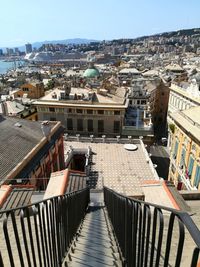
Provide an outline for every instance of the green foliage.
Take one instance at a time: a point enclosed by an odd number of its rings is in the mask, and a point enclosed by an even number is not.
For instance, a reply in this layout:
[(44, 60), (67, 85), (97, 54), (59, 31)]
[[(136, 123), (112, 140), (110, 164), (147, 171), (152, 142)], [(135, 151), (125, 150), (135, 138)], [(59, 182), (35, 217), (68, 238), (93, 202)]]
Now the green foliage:
[(174, 134), (175, 130), (175, 125), (173, 124), (169, 124), (169, 127), (172, 133)]
[(49, 89), (53, 89), (55, 84), (56, 83), (52, 80), (49, 80), (47, 84), (48, 91)]

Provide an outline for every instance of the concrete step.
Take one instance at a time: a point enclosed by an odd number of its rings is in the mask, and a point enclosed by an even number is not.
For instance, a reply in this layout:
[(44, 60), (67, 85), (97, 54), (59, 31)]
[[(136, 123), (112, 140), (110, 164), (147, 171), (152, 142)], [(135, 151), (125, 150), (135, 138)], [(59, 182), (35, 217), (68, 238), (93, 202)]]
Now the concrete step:
[(92, 244), (83, 243), (79, 242), (75, 242), (77, 243), (74, 246), (74, 250), (79, 249), (77, 250), (82, 250), (87, 249), (85, 250), (92, 251), (94, 253), (107, 254), (111, 255), (113, 253), (118, 253), (116, 247), (108, 246), (108, 247), (100, 245), (95, 245), (95, 246)]
[(67, 265), (62, 266), (65, 267), (105, 267), (103, 266), (107, 267), (112, 266), (120, 267), (123, 265), (119, 262), (120, 263), (116, 262), (112, 263), (114, 264), (110, 264), (100, 263), (95, 261), (85, 262), (82, 261), (77, 259), (73, 259), (73, 261), (69, 262), (67, 262)]
[(112, 245), (111, 243), (103, 243), (105, 244), (94, 242), (88, 242), (88, 240), (86, 239), (81, 239), (83, 240), (79, 240), (75, 242), (77, 245), (77, 247), (80, 243), (81, 247), (83, 244), (86, 248), (86, 246), (89, 247), (101, 248), (105, 248), (109, 249), (110, 248), (114, 251), (118, 251), (118, 249), (116, 245)]
[[(114, 258), (101, 255), (96, 254), (90, 255), (92, 254), (88, 254), (85, 252), (77, 252), (73, 254), (70, 254), (70, 256), (72, 260), (79, 260), (81, 263), (81, 261), (85, 263), (94, 262), (103, 264), (105, 264), (101, 266), (106, 266), (106, 264), (113, 267), (115, 260)], [(94, 267), (96, 266), (95, 264)]]
[(65, 260), (65, 266), (72, 267), (82, 267), (86, 266), (90, 267), (117, 266), (121, 267), (122, 263), (120, 260), (120, 256), (117, 245), (114, 238), (111, 226), (107, 217), (107, 214), (104, 207), (97, 207), (93, 206), (89, 208), (90, 212), (87, 213), (79, 230), (68, 254)]
[(113, 241), (113, 237), (112, 239), (108, 234), (108, 232), (106, 236), (101, 233), (99, 233), (92, 231), (88, 232), (86, 229), (86, 231), (83, 229), (82, 229), (80, 234), (79, 235), (80, 238), (85, 237), (88, 239), (91, 237), (93, 239), (104, 240), (105, 242), (108, 241), (108, 242)]

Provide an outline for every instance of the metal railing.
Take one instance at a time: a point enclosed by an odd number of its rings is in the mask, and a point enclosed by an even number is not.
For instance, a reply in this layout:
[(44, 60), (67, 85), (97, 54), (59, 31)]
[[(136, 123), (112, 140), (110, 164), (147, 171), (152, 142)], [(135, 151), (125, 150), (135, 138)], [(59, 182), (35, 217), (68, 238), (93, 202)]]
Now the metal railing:
[(62, 266), (63, 261), (80, 224), (85, 215), (89, 202), (89, 189), (85, 189), (65, 195), (55, 197), (32, 204), (27, 206), (9, 210), (0, 213), (0, 266), (9, 267), (22, 266), (46, 266), (53, 267)]
[(108, 212), (109, 217), (113, 227), (114, 232), (124, 260), (124, 266), (130, 267), (141, 266), (149, 266), (147, 267), (157, 266), (168, 267), (166, 266), (197, 267), (198, 259), (199, 259), (200, 243), (200, 232), (188, 214), (184, 212), (169, 208), (129, 198), (119, 194), (112, 190), (105, 187), (104, 190), (104, 199)]

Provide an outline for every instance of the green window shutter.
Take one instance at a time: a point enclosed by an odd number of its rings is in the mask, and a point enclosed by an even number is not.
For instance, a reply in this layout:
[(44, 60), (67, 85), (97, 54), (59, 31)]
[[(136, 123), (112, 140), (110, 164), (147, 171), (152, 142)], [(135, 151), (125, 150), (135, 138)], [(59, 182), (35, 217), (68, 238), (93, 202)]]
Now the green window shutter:
[(188, 175), (191, 176), (192, 174), (194, 163), (194, 158), (191, 156), (190, 156), (188, 168)]
[(183, 166), (185, 166), (185, 158), (186, 152), (185, 148), (182, 148), (181, 157), (180, 165)]
[(198, 188), (200, 180), (200, 167), (199, 164), (196, 168), (196, 171), (194, 181), (194, 185), (197, 189)]
[(178, 145), (179, 144), (177, 140), (175, 143), (173, 157), (176, 158), (177, 157)]

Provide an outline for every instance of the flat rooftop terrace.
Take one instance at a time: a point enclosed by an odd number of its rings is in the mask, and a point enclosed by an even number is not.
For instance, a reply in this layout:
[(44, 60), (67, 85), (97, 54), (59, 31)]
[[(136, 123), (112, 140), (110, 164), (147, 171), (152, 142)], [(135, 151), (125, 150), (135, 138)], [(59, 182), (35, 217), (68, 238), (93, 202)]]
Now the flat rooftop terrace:
[[(132, 196), (143, 195), (142, 185), (144, 181), (149, 180), (157, 180), (159, 179), (154, 169), (151, 161), (149, 158), (143, 143), (139, 140), (124, 140), (123, 143), (112, 143), (108, 141), (104, 143), (103, 142), (99, 143), (91, 142), (89, 138), (83, 141), (70, 140), (70, 139), (64, 142), (65, 152), (65, 156), (67, 159), (67, 152), (72, 148), (81, 150), (86, 149), (90, 147), (92, 152), (90, 168), (90, 178), (95, 178), (96, 180), (95, 189), (101, 189), (104, 185), (120, 193), (128, 196)], [(137, 145), (137, 150), (133, 151), (129, 151), (124, 148), (124, 144), (128, 144), (129, 143), (133, 143)]]

